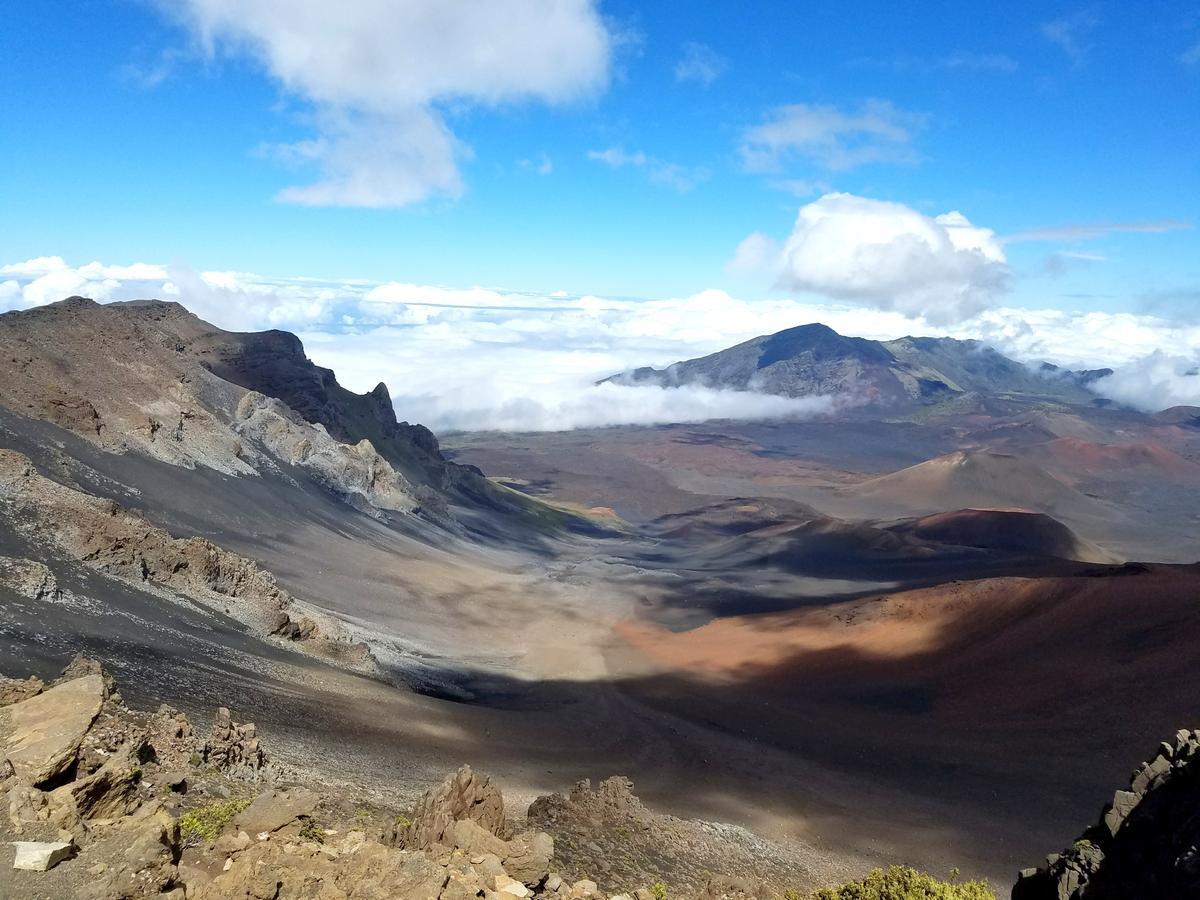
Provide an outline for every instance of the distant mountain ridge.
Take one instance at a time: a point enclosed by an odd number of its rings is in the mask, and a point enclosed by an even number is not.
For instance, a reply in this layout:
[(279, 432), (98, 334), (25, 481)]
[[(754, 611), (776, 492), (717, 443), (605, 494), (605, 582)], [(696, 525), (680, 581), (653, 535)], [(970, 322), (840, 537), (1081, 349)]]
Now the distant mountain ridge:
[(695, 384), (735, 390), (754, 390), (790, 397), (849, 394), (869, 403), (930, 405), (965, 394), (1044, 399), (1088, 405), (1103, 401), (1086, 386), (1112, 372), (1108, 369), (1073, 372), (1046, 363), (1036, 370), (1003, 355), (980, 341), (910, 336), (886, 342), (844, 336), (825, 325), (814, 322), (756, 338), (701, 358), (678, 362), (661, 370), (645, 366), (604, 380), (617, 383), (672, 385)]

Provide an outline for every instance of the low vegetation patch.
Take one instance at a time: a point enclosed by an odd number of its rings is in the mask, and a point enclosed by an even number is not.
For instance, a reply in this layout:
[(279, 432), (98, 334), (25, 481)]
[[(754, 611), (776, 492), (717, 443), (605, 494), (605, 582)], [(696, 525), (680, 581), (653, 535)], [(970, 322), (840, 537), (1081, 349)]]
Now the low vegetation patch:
[(231, 821), (250, 804), (250, 799), (235, 798), (209, 804), (192, 810), (183, 815), (179, 821), (181, 839), (186, 847), (214, 841)]
[(985, 881), (956, 882), (957, 880), (943, 881), (911, 868), (902, 866), (891, 866), (887, 870), (875, 869), (863, 880), (849, 882), (839, 887), (819, 889), (812, 896), (812, 900), (996, 900), (996, 896)]
[(324, 844), (325, 840), (325, 836), (324, 829), (311, 818), (304, 818), (299, 831), (299, 837), (303, 840), (319, 844)]

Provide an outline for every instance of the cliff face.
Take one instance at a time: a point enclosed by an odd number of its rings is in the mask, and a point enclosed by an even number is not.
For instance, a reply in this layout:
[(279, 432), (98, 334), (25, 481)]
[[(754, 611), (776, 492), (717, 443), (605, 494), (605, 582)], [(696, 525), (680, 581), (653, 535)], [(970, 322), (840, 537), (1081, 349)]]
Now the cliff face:
[(369, 393), (358, 395), (341, 386), (332, 370), (318, 366), (309, 360), (298, 337), (280, 330), (257, 333), (232, 333), (214, 329), (188, 342), (184, 350), (208, 370), (228, 382), (282, 401), (307, 421), (323, 425), (333, 439), (352, 444), (369, 439), (379, 453), (411, 477), (442, 489), (458, 482), (462, 476), (460, 468), (444, 460), (436, 437), (426, 427), (398, 421), (386, 385), (380, 383)]
[(1127, 790), (1118, 790), (1097, 823), (1088, 828), (1072, 846), (1059, 854), (1051, 854), (1043, 867), (1023, 871), (1012, 892), (1013, 900), (1181, 900), (1200, 897), (1200, 731), (1179, 730), (1172, 741), (1160, 743), (1158, 754), (1135, 770)]
[[(234, 334), (205, 323), (178, 304), (150, 300), (102, 305), (74, 296), (57, 304), (0, 316), (0, 404), (21, 415), (53, 422), (114, 453), (136, 452), (185, 468), (205, 466), (230, 475), (253, 476), (282, 463), (310, 469), (320, 483), (338, 495), (391, 511), (421, 512), (448, 524), (451, 506), (500, 508), (513, 503), (474, 469), (444, 460), (436, 437), (424, 426), (398, 421), (385, 384), (361, 396), (341, 386), (333, 372), (309, 361), (298, 337), (284, 331)], [(248, 415), (246, 397), (259, 397), (251, 406), (260, 414)], [(273, 411), (268, 424), (262, 410)]]

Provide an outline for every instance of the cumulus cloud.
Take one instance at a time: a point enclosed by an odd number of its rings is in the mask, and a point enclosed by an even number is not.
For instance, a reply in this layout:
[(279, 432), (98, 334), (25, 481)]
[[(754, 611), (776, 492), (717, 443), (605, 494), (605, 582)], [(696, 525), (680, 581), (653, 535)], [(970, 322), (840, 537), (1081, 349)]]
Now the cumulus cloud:
[[(843, 193), (827, 194), (801, 208), (792, 232), (779, 252), (777, 285), (786, 288), (922, 317), (934, 323), (957, 322), (979, 313), (1005, 289), (1009, 272), (1002, 246), (992, 230), (975, 226), (957, 210), (931, 218), (900, 203), (881, 201)], [(740, 244), (731, 266), (742, 267), (761, 259), (768, 246), (761, 236), (752, 235)]]
[(1096, 382), (1092, 388), (1100, 395), (1146, 411), (1157, 411), (1178, 405), (1200, 406), (1200, 354), (1174, 355), (1157, 350), (1141, 359), (1119, 368), (1111, 375)]
[(663, 161), (639, 151), (630, 153), (619, 147), (611, 147), (604, 150), (590, 150), (587, 154), (588, 159), (602, 163), (612, 168), (631, 167), (644, 170), (649, 180), (653, 183), (671, 188), (681, 193), (685, 193), (710, 177), (711, 173), (706, 167), (690, 167)]
[(925, 124), (925, 116), (901, 110), (888, 101), (873, 99), (865, 102), (856, 111), (846, 111), (830, 105), (796, 104), (781, 106), (772, 111), (763, 123), (747, 130), (743, 135), (739, 150), (745, 169), (754, 172), (776, 172), (789, 160), (798, 159), (812, 163), (832, 171), (844, 171), (866, 163), (881, 162), (914, 162), (918, 157), (912, 145), (914, 134)]
[[(1164, 406), (1190, 398), (1186, 364), (1200, 344), (1200, 326), (1144, 314), (990, 307), (971, 318), (955, 321), (836, 300), (784, 295), (750, 301), (713, 288), (688, 296), (645, 300), (391, 282), (266, 277), (249, 272), (193, 271), (182, 264), (72, 265), (57, 256), (0, 265), (0, 309), (21, 309), (80, 293), (105, 301), (154, 297), (177, 300), (218, 327), (240, 330), (283, 328), (299, 333), (315, 362), (334, 369), (343, 385), (362, 393), (383, 380), (391, 388), (400, 417), (448, 429), (494, 428), (521, 429), (698, 420), (704, 418), (784, 418), (820, 413), (821, 405), (795, 404), (751, 394), (692, 389), (673, 394), (656, 387), (596, 388), (597, 380), (641, 365), (661, 367), (806, 322), (822, 322), (844, 334), (884, 340), (911, 334), (981, 339), (1014, 358), (1034, 363), (1048, 361), (1074, 368), (1115, 367), (1119, 373), (1156, 353), (1173, 360), (1156, 380), (1112, 380), (1101, 387), (1117, 400)], [(1150, 385), (1136, 394), (1130, 384)]]
[(276, 148), (277, 154), (318, 169), (317, 181), (284, 189), (278, 199), (299, 204), (380, 207), (403, 206), (437, 196), (456, 196), (464, 190), (458, 162), (468, 151), (446, 124), (443, 109), (447, 104), (496, 105), (520, 101), (565, 102), (601, 88), (607, 80), (613, 41), (592, 0), (492, 0), (484, 5), (460, 0), (364, 0), (348, 5), (332, 5), (322, 0), (186, 0), (173, 4), (161, 3), (189, 28), (207, 54), (222, 52), (252, 58), (291, 95), (311, 106), (318, 133), (312, 139)]
[(712, 84), (727, 68), (727, 61), (705, 44), (696, 42), (688, 42), (683, 45), (682, 54), (674, 69), (675, 80), (679, 82), (693, 81), (707, 86)]

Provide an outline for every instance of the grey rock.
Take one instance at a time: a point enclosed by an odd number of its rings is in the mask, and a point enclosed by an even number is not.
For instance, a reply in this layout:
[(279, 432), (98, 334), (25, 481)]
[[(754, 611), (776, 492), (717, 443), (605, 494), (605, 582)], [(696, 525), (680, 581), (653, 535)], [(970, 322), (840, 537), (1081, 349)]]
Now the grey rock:
[(75, 845), (71, 842), (31, 842), (19, 841), (14, 843), (15, 850), (14, 869), (41, 872), (47, 871), (63, 861), (72, 857), (75, 852)]

